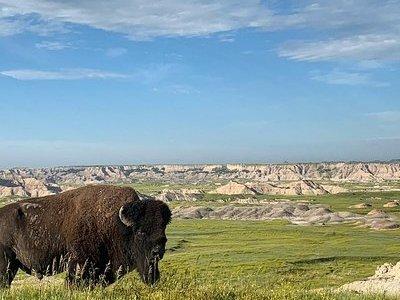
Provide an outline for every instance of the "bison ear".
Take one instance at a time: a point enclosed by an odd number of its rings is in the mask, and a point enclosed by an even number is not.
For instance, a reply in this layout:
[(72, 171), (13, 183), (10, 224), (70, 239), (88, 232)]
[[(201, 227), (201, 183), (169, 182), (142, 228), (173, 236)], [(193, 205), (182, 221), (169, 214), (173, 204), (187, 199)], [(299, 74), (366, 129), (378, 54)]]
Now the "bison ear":
[(140, 220), (144, 214), (145, 212), (145, 203), (142, 201), (136, 201), (125, 204), (121, 207), (119, 211), (119, 217), (122, 222), (123, 223), (127, 226), (130, 227), (134, 227)]

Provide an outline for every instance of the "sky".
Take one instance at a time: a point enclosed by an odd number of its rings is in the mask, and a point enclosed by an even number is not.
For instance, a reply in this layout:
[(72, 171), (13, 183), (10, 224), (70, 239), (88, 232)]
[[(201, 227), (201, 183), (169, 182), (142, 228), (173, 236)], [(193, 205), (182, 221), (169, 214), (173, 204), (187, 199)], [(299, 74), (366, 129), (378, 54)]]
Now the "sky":
[(0, 0), (0, 168), (21, 167), (42, 167), (66, 165), (172, 163), (259, 163), (387, 160), (400, 158), (400, 0), (292, 0), (283, 1), (227, 0), (202, 1), (188, 0), (79, 0)]

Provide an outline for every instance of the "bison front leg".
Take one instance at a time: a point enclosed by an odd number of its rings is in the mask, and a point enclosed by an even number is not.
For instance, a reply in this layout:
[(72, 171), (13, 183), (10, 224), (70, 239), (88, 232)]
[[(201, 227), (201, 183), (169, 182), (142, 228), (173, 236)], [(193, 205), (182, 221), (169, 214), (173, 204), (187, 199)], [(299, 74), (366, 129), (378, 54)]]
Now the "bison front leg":
[(4, 248), (5, 247), (0, 247), (0, 288), (6, 288), (10, 286), (18, 270), (18, 262), (12, 252)]
[(68, 261), (66, 270), (67, 272), (67, 285), (72, 286), (87, 286), (92, 287), (98, 285), (107, 285), (115, 281), (110, 262), (108, 258), (108, 253), (103, 245), (89, 245), (82, 242), (74, 242), (68, 252)]
[(104, 284), (103, 282), (105, 278), (104, 275), (104, 268), (100, 266), (92, 261), (88, 259), (84, 260), (75, 258), (77, 256), (72, 255), (70, 260), (68, 261), (66, 269), (67, 273), (66, 281), (68, 286), (81, 287), (93, 287), (100, 284)]
[(68, 261), (67, 266), (67, 273), (66, 282), (68, 286), (72, 287), (84, 287), (89, 286), (92, 284), (93, 278), (90, 278), (89, 270), (88, 268), (89, 262), (88, 260), (84, 261), (77, 260), (77, 259), (72, 258)]
[(115, 277), (111, 269), (110, 263), (105, 266), (101, 266), (87, 260), (84, 262), (80, 262), (75, 260), (71, 260), (68, 265), (67, 270), (67, 274), (66, 281), (68, 286), (81, 287), (90, 287), (92, 288), (98, 285), (105, 286), (115, 282)]

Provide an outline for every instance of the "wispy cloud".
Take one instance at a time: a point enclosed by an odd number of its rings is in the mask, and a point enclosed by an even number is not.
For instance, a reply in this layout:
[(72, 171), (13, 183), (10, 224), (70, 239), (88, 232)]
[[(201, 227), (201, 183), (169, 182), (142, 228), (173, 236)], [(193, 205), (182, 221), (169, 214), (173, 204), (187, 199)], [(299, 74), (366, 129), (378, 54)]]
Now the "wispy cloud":
[(46, 0), (26, 1), (0, 0), (0, 4), (15, 16), (36, 14), (45, 19), (90, 26), (94, 28), (121, 33), (133, 39), (144, 40), (160, 36), (197, 36), (249, 27), (259, 27), (266, 26), (269, 22), (269, 12), (259, 1), (253, 0), (244, 1), (234, 0), (224, 0), (215, 2), (209, 1), (189, 1), (171, 0), (152, 2), (144, 0), (127, 0), (113, 1), (101, 0), (97, 1), (83, 0), (78, 2)]
[[(97, 1), (85, 0), (78, 1), (32, 0), (21, 1), (9, 0), (0, 0), (0, 35), (10, 35), (28, 31), (43, 35), (68, 30), (68, 26), (81, 25), (122, 34), (133, 40), (147, 40), (159, 37), (181, 37), (208, 36), (212, 34), (229, 34), (239, 29), (254, 28), (270, 31), (297, 30), (305, 30), (317, 33), (312, 40), (287, 41), (278, 50), (280, 56), (290, 59), (303, 61), (366, 60), (384, 61), (389, 60), (400, 60), (400, 2), (391, 0), (338, 0), (334, 1), (314, 0), (287, 1), (287, 4), (267, 5), (264, 1), (254, 0), (187, 1), (179, 0), (152, 1), (142, 0)], [(231, 41), (235, 37), (221, 38), (222, 41)]]
[(384, 122), (391, 123), (400, 122), (400, 111), (382, 111), (384, 112), (379, 112), (367, 113), (366, 116), (372, 119), (373, 119)]
[(23, 31), (25, 26), (20, 22), (16, 21), (13, 21), (5, 19), (0, 18), (0, 36), (8, 36), (17, 34)]
[(375, 137), (364, 139), (364, 141), (400, 141), (400, 136), (389, 136), (387, 137), (384, 136), (380, 137)]
[(44, 49), (52, 51), (55, 51), (67, 49), (74, 48), (70, 43), (55, 41), (43, 41), (39, 43), (34, 44), (36, 45), (34, 46), (39, 49)]
[(0, 71), (0, 77), (1, 75), (20, 80), (74, 80), (107, 79), (121, 79), (134, 81), (140, 84), (148, 86), (153, 86), (161, 82), (167, 83), (169, 92), (180, 93), (185, 93), (189, 91), (191, 93), (196, 91), (188, 86), (175, 84), (171, 84), (168, 79), (172, 77), (172, 75), (180, 71), (180, 66), (175, 64), (152, 64), (148, 65), (145, 65), (128, 73), (123, 73), (104, 70), (80, 68), (53, 70), (22, 69), (8, 70)]
[[(293, 28), (316, 30), (321, 37), (314, 40), (291, 42), (281, 47), (279, 51), (280, 56), (296, 60), (312, 61), (346, 59), (357, 60), (400, 60), (400, 38), (399, 28), (400, 24), (400, 2), (388, 0), (361, 0), (313, 1), (311, 5), (309, 1), (304, 0), (299, 2), (298, 6), (285, 16), (278, 16), (273, 24), (278, 29)], [(322, 38), (328, 35), (330, 39)]]
[(337, 70), (332, 71), (327, 73), (315, 72), (312, 73), (311, 79), (329, 84), (338, 85), (347, 85), (354, 86), (361, 85), (377, 87), (386, 87), (390, 85), (385, 82), (376, 81), (371, 78), (369, 74), (365, 73), (353, 72), (349, 72)]
[(57, 71), (49, 71), (26, 69), (21, 69), (19, 70), (11, 70), (1, 71), (0, 74), (4, 76), (10, 77), (19, 80), (69, 80), (92, 79), (119, 79), (128, 78), (128, 75), (124, 74), (106, 71), (93, 69), (68, 69)]
[(231, 33), (227, 33), (223, 34), (220, 34), (218, 37), (221, 42), (225, 42), (230, 43), (235, 41), (235, 38), (233, 34)]
[(165, 86), (152, 87), (152, 91), (158, 93), (158, 92), (175, 94), (178, 95), (189, 95), (200, 94), (200, 91), (196, 88), (189, 85), (183, 84), (178, 84), (172, 83), (174, 84), (168, 84)]
[(29, 14), (21, 13), (17, 10), (6, 5), (2, 3), (2, 0), (0, 0), (0, 36), (9, 36), (19, 34), (25, 32), (30, 32), (36, 34), (40, 36), (47, 36), (52, 35), (58, 33), (66, 33), (70, 32), (69, 26), (64, 22), (56, 20), (52, 18), (42, 18), (35, 14), (27, 13)]
[(279, 49), (279, 56), (301, 61), (327, 61), (343, 59), (364, 60), (372, 60), (383, 59), (388, 60), (392, 59), (395, 60), (400, 59), (400, 36), (380, 35), (370, 34), (372, 35), (363, 35), (346, 38), (334, 39), (312, 42), (294, 42), (288, 43)]

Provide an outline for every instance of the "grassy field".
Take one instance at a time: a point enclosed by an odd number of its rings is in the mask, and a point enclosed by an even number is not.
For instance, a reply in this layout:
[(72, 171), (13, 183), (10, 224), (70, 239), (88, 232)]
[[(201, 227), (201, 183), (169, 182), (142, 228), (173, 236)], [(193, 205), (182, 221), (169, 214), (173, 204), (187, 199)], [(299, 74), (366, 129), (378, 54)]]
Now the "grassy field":
[[(364, 278), (373, 274), (376, 267), (386, 262), (396, 263), (400, 258), (400, 230), (384, 231), (375, 231), (350, 225), (338, 225), (314, 227), (296, 226), (283, 221), (266, 222), (262, 221), (191, 220), (174, 220), (168, 229), (168, 249), (165, 259), (161, 262), (162, 280), (154, 287), (148, 287), (141, 282), (135, 272), (127, 276), (110, 287), (91, 290), (79, 289), (67, 289), (64, 285), (63, 274), (46, 279), (41, 282), (20, 272), (11, 289), (0, 291), (0, 299), (278, 299), (388, 299), (384, 297), (337, 293), (333, 290), (345, 283)], [(383, 204), (391, 200), (400, 199), (400, 192), (357, 192), (334, 195), (314, 196), (256, 196), (260, 199), (288, 199), (296, 201), (303, 200), (327, 205), (336, 211), (345, 210), (360, 213), (366, 213), (373, 208), (382, 209), (392, 214), (400, 216), (400, 208), (382, 208)], [(214, 186), (189, 186), (148, 183), (133, 186), (142, 193), (152, 193), (168, 188), (194, 187), (207, 190)], [(218, 195), (213, 195), (195, 204), (212, 206), (225, 205), (216, 200), (228, 200)], [(372, 208), (366, 209), (348, 209), (349, 206), (361, 202), (371, 203)], [(179, 202), (171, 205), (194, 205), (194, 202), (183, 203)]]
[(162, 272), (162, 280), (157, 286), (150, 288), (141, 283), (136, 274), (131, 274), (112, 286), (105, 289), (85, 290), (69, 290), (64, 287), (61, 275), (41, 284), (37, 281), (20, 274), (12, 289), (0, 293), (1, 299), (123, 299), (377, 299), (351, 294), (334, 294), (328, 289), (371, 275), (377, 266), (385, 262), (396, 262), (400, 257), (400, 239), (398, 231), (389, 231), (379, 232), (348, 226), (304, 227), (290, 225), (284, 222), (200, 220), (174, 220), (168, 230), (168, 252), (161, 264)]

